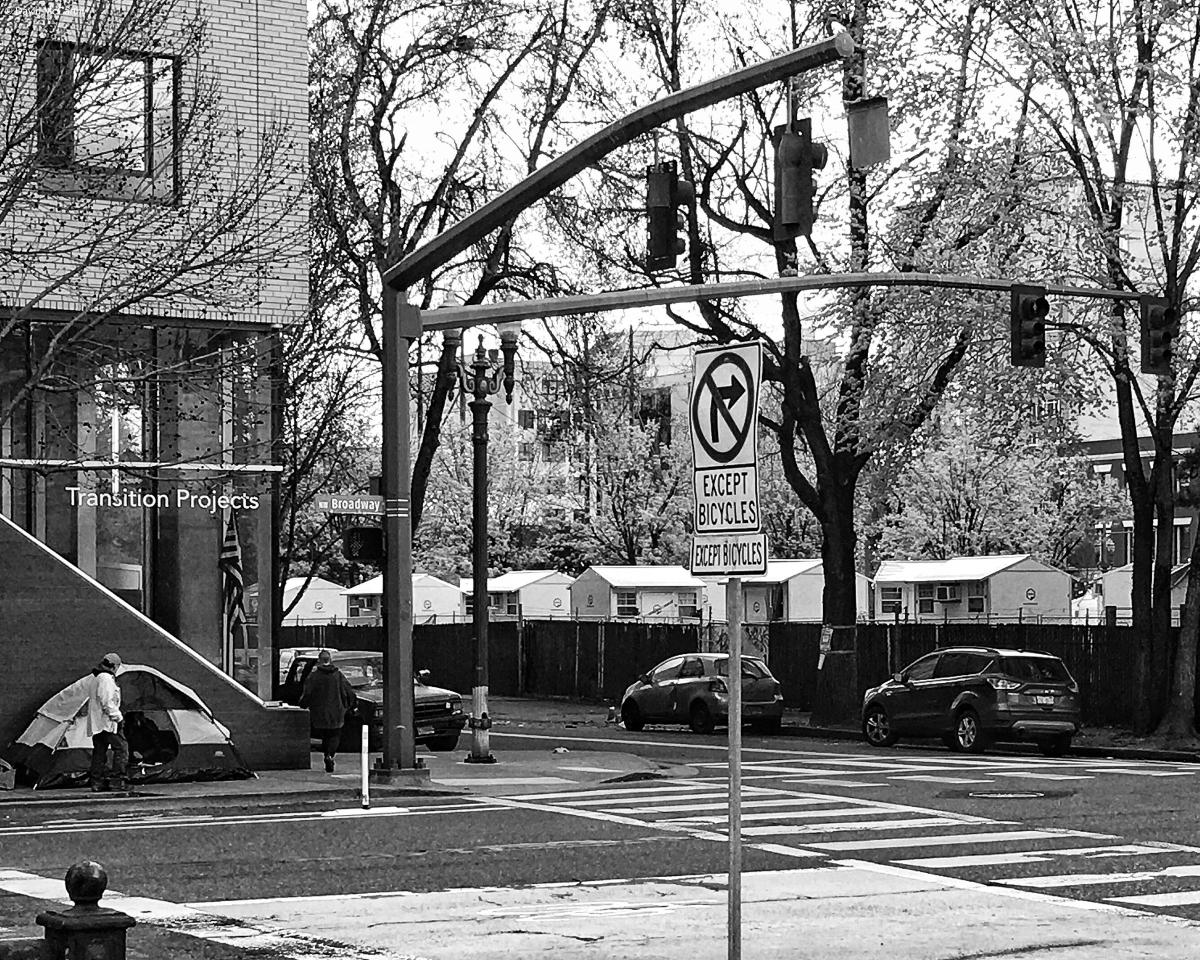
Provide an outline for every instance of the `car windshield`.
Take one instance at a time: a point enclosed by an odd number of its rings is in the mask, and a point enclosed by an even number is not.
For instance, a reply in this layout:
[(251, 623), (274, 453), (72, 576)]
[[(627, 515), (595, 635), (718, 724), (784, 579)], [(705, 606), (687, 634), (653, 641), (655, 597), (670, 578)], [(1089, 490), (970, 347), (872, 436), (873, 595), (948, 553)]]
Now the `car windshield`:
[(1028, 657), (1003, 657), (999, 663), (1001, 672), (1008, 676), (1022, 681), (1030, 682), (1069, 683), (1071, 678), (1064, 664), (1056, 658)]
[(335, 664), (353, 687), (369, 686), (383, 683), (382, 658), (362, 658), (362, 659), (334, 660)]
[[(770, 675), (764, 664), (759, 661), (751, 659), (743, 659), (741, 665), (741, 674), (743, 678), (758, 679), (768, 678)], [(729, 670), (729, 659), (723, 659), (716, 662), (716, 673), (721, 676), (728, 676)]]

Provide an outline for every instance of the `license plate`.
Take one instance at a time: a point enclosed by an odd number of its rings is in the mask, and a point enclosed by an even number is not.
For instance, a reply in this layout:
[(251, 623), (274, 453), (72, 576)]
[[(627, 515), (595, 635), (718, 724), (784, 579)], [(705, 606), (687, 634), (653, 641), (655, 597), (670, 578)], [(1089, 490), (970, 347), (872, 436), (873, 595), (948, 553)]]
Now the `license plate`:
[(422, 736), (431, 735), (435, 732), (434, 728), (430, 726), (419, 726), (417, 729), (418, 736)]
[(1055, 701), (1055, 697), (1051, 696), (1035, 696), (1034, 699), (1035, 704), (1042, 705), (1054, 705)]

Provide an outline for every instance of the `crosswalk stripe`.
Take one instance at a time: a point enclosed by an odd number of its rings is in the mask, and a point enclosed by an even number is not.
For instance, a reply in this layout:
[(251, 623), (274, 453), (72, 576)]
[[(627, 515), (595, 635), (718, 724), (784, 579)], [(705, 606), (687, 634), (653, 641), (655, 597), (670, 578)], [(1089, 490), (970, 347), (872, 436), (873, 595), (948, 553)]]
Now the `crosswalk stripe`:
[(1048, 888), (1143, 882), (1172, 877), (1200, 877), (1200, 863), (1167, 867), (1156, 871), (1098, 874), (1072, 874), (998, 879), (993, 882), (1006, 885), (1041, 889)]
[(1200, 904), (1200, 890), (1191, 890), (1160, 894), (1106, 898), (1108, 902), (1151, 907), (1161, 907), (1182, 906)]
[[(608, 812), (626, 814), (643, 812), (652, 813), (693, 812), (724, 809), (729, 805), (727, 799), (726, 802), (677, 804), (657, 804), (650, 806), (608, 807), (603, 808)], [(743, 800), (741, 804), (742, 809), (796, 806), (809, 806), (822, 804), (828, 801), (811, 798), (788, 798), (784, 799), (761, 799)]]
[(620, 787), (536, 794), (526, 794), (512, 797), (511, 799), (526, 800), (568, 800), (575, 797), (588, 798), (604, 796), (623, 795), (652, 794), (666, 792), (683, 792), (696, 789), (695, 785), (688, 783), (664, 784), (651, 787)]
[[(814, 810), (784, 811), (774, 811), (743, 814), (741, 819), (745, 822), (762, 821), (773, 819), (804, 819), (828, 817), (833, 818), (847, 817), (878, 816), (880, 811), (863, 806)], [(666, 822), (714, 824), (726, 822), (727, 817), (723, 816), (699, 816), (672, 818), (661, 821)]]
[(1014, 777), (1028, 779), (1036, 779), (1052, 781), (1085, 780), (1096, 778), (1089, 775), (1070, 775), (1045, 773), (1030, 771), (996, 771), (993, 775), (1004, 777)]
[(1094, 771), (1116, 774), (1124, 774), (1137, 776), (1162, 777), (1195, 776), (1198, 771), (1184, 770), (1174, 770), (1170, 771), (1162, 770), (1136, 769), (1114, 768), (1108, 768), (1101, 771)]
[[(743, 836), (757, 836), (817, 834), (857, 831), (884, 831), (917, 828), (949, 826), (961, 826), (961, 821), (947, 817), (925, 817), (918, 818), (857, 822), (802, 824), (781, 824), (747, 827), (742, 830)], [(826, 843), (808, 845), (823, 849), (838, 849)], [(855, 849), (854, 845), (845, 849)]]
[[(679, 793), (664, 795), (661, 800), (652, 794), (648, 795), (633, 794), (583, 800), (570, 800), (555, 804), (561, 806), (606, 808), (610, 805), (626, 803), (650, 804), (689, 800), (706, 800), (727, 802), (728, 791), (701, 790), (690, 793)], [(743, 797), (751, 792), (747, 789), (743, 789)], [(779, 794), (785, 791), (774, 791)], [(641, 806), (637, 809), (645, 809)]]
[[(1059, 838), (1066, 836), (1088, 837), (1098, 839), (1115, 839), (1111, 835), (1062, 830), (1015, 830), (938, 836), (886, 838), (814, 843), (809, 845), (817, 849), (843, 851), (930, 846), (943, 846), (992, 843)], [(848, 826), (862, 826), (857, 824)]]
[(887, 783), (867, 781), (854, 781), (839, 779), (813, 778), (791, 778), (780, 781), (784, 783), (841, 787), (888, 787)]
[(976, 779), (956, 777), (950, 777), (927, 775), (907, 775), (905, 776), (890, 776), (889, 779), (898, 780), (914, 781), (949, 784), (983, 784), (996, 782), (990, 779)]
[(1048, 861), (1057, 856), (1079, 856), (1089, 859), (1109, 857), (1151, 855), (1172, 852), (1168, 849), (1135, 844), (1095, 847), (1086, 847), (970, 855), (905, 859), (891, 861), (906, 866), (937, 869), (945, 869), (974, 866), (1013, 865)]

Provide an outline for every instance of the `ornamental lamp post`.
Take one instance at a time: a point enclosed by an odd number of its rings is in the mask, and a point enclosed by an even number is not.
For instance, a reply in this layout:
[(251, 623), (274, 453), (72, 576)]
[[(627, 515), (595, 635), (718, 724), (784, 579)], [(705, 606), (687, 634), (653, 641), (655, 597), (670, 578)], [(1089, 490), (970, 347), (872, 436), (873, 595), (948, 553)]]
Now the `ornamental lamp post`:
[[(497, 324), (502, 360), (497, 366), (495, 352), (485, 349), (481, 335), (471, 364), (457, 362), (455, 368), (461, 389), (472, 396), (470, 404), (473, 415), (473, 516), (472, 587), (475, 648), (472, 714), (468, 723), (472, 733), (471, 750), (465, 761), (472, 763), (494, 763), (496, 758), (490, 753), (489, 732), (491, 725), (487, 704), (488, 682), (488, 506), (487, 487), (488, 417), (492, 405), (489, 397), (498, 393), (503, 386), (507, 404), (511, 403), (515, 379), (515, 361), (521, 327), (520, 321)], [(456, 351), (463, 335), (460, 329), (447, 329), (444, 333), (445, 343)]]

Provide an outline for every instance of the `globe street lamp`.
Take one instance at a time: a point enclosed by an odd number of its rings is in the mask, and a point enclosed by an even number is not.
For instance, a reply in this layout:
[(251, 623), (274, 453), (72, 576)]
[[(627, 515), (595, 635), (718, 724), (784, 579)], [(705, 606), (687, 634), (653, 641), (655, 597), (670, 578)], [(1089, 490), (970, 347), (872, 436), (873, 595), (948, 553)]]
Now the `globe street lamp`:
[[(455, 368), (461, 389), (473, 397), (470, 404), (473, 415), (473, 543), (472, 562), (473, 584), (473, 620), (475, 643), (475, 682), (473, 688), (472, 715), (468, 723), (472, 733), (471, 750), (465, 761), (475, 763), (493, 763), (496, 758), (490, 753), (489, 732), (491, 724), (487, 706), (488, 680), (488, 527), (487, 468), (489, 397), (504, 389), (506, 402), (511, 403), (515, 377), (515, 361), (521, 324), (517, 321), (497, 325), (503, 362), (496, 366), (495, 351), (486, 351), (481, 334), (473, 360), (469, 365), (459, 361)], [(462, 330), (445, 330), (444, 336), (446, 344), (456, 350), (461, 343)]]

